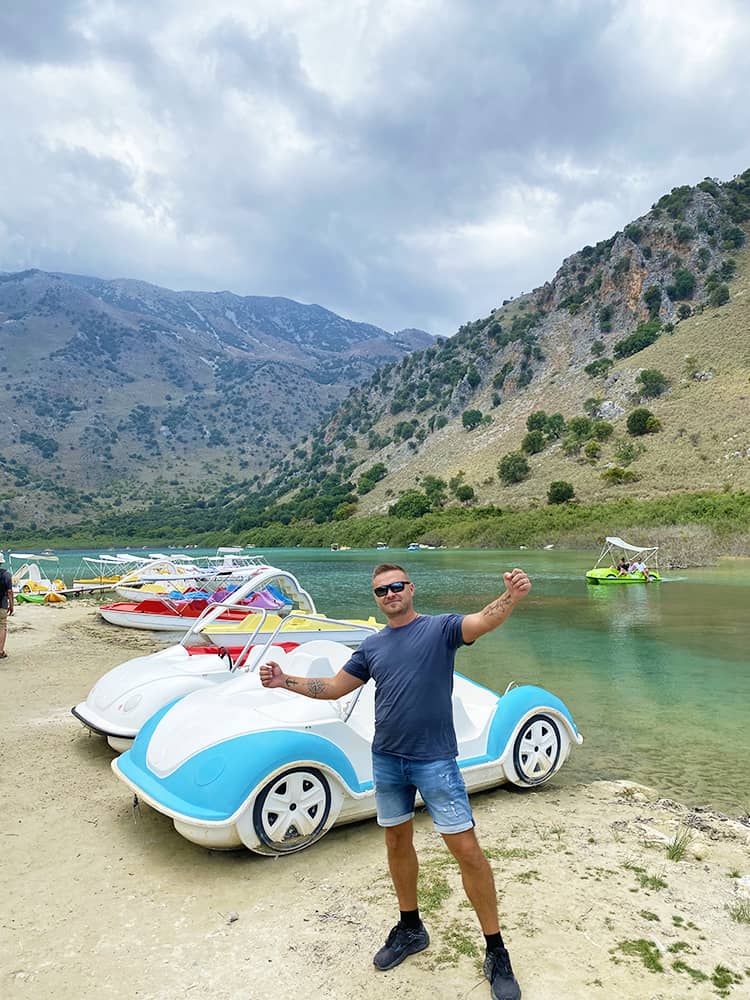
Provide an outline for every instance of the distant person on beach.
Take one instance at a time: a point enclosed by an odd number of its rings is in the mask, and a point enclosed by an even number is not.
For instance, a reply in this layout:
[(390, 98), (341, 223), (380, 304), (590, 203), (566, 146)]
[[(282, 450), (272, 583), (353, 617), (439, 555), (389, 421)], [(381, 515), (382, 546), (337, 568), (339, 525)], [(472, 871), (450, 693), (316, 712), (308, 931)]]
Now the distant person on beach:
[(505, 592), (480, 611), (473, 614), (422, 615), (414, 611), (414, 586), (405, 570), (397, 564), (383, 563), (374, 568), (372, 584), (375, 601), (388, 620), (387, 626), (364, 641), (334, 678), (309, 678), (286, 675), (274, 660), (260, 667), (260, 679), (265, 688), (283, 687), (311, 698), (331, 700), (345, 696), (371, 679), (375, 681), (375, 731), (372, 754), (378, 824), (384, 827), (389, 868), (400, 909), (400, 918), (373, 959), (376, 968), (385, 972), (429, 945), (429, 935), (420, 917), (417, 896), (418, 859), (413, 844), (413, 821), (416, 792), (420, 793), (437, 829), (460, 867), (464, 889), (478, 917), (487, 944), (483, 968), (494, 1000), (520, 1000), (521, 994), (500, 930), (493, 872), (478, 843), (467, 793), (456, 759), (458, 752), (452, 709), (454, 659), (456, 650), (500, 626), (532, 588), (527, 574), (518, 568), (504, 574)]
[(7, 658), (8, 654), (5, 650), (5, 646), (7, 634), (7, 618), (14, 613), (14, 600), (12, 574), (4, 568), (4, 556), (0, 552), (0, 658)]

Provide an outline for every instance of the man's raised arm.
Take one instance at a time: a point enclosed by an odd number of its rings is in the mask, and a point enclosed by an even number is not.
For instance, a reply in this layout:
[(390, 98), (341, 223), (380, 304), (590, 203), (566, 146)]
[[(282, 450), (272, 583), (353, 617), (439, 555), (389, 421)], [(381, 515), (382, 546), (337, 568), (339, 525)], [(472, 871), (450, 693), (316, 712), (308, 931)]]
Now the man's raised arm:
[(269, 661), (260, 667), (259, 673), (262, 685), (267, 688), (283, 688), (310, 698), (321, 700), (335, 700), (349, 694), (365, 682), (342, 669), (333, 677), (304, 677), (288, 675), (284, 673), (278, 663), (274, 661)]
[(523, 570), (516, 568), (509, 572), (504, 573), (503, 577), (506, 588), (505, 592), (485, 607), (482, 611), (464, 616), (462, 624), (462, 635), (465, 643), (470, 643), (501, 625), (508, 617), (516, 604), (528, 594), (531, 588), (531, 582)]

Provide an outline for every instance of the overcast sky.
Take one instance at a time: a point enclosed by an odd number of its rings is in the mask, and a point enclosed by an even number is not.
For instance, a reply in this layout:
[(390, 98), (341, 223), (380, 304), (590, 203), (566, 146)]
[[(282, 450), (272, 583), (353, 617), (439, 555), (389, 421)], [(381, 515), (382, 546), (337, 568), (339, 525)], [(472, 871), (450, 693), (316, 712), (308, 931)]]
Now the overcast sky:
[(391, 329), (415, 326), (442, 335), (552, 277), (564, 257), (619, 230), (674, 186), (712, 176), (725, 180), (750, 167), (750, 5), (744, 0), (525, 0), (153, 0), (2, 0), (0, 7), (0, 271), (36, 267), (102, 276), (138, 278), (170, 287), (287, 296)]

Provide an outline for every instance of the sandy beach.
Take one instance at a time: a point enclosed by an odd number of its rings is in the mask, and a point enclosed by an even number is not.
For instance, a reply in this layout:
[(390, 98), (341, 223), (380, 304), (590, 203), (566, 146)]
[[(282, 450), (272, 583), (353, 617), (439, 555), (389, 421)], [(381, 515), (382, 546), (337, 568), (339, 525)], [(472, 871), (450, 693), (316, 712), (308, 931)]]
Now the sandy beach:
[[(104, 740), (88, 733), (69, 713), (103, 672), (131, 656), (158, 647), (151, 636), (105, 625), (91, 603), (75, 601), (54, 607), (20, 605), (10, 622), (6, 659), (2, 661), (2, 864), (4, 889), (0, 963), (4, 998), (192, 998), (270, 1000), (383, 998), (447, 1000), (490, 997), (480, 969), (482, 939), (454, 867), (424, 812), (416, 819), (424, 918), (433, 940), (429, 949), (386, 974), (375, 972), (370, 960), (397, 917), (380, 832), (374, 820), (336, 829), (311, 849), (277, 861), (246, 852), (208, 852), (181, 839), (169, 820), (144, 806), (134, 810), (130, 793), (109, 770), (113, 753)], [(480, 839), (493, 862), (505, 935), (526, 1000), (576, 1000), (583, 997), (654, 1000), (750, 995), (750, 822), (660, 799), (656, 791), (620, 781), (558, 787), (553, 783), (531, 794), (499, 789), (472, 798)], [(670, 860), (666, 848), (681, 831), (688, 840), (683, 860)]]

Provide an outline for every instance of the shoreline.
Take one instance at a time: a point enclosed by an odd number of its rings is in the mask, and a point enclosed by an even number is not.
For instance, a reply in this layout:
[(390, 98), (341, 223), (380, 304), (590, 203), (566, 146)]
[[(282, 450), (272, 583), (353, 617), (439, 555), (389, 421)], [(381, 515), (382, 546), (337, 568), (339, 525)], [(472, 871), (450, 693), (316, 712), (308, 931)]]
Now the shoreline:
[[(1, 932), (3, 994), (12, 998), (75, 997), (151, 998), (159, 1000), (206, 995), (215, 1000), (296, 1000), (300, 994), (344, 1000), (374, 996), (450, 1000), (490, 996), (479, 969), (482, 939), (473, 913), (465, 904), (457, 871), (423, 811), (414, 820), (421, 865), (421, 904), (433, 944), (388, 974), (376, 973), (370, 961), (397, 915), (385, 861), (382, 833), (373, 820), (335, 829), (311, 849), (276, 861), (246, 852), (210, 852), (184, 841), (165, 817), (145, 807), (133, 811), (131, 794), (110, 774), (111, 751), (104, 740), (88, 733), (69, 712), (108, 668), (157, 646), (152, 637), (101, 623), (94, 602), (78, 601), (52, 607), (22, 605), (10, 621), (7, 660), (2, 660), (4, 757), (6, 908)], [(587, 994), (631, 1000), (742, 996), (750, 987), (749, 949), (750, 921), (750, 824), (713, 811), (688, 808), (629, 781), (559, 785), (553, 782), (531, 793), (502, 788), (472, 796), (479, 836), (495, 871), (504, 933), (526, 1000), (577, 1000)], [(669, 860), (667, 848), (685, 839), (683, 860)]]

